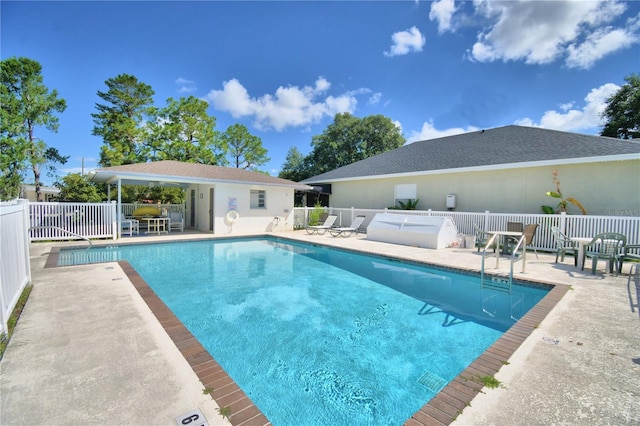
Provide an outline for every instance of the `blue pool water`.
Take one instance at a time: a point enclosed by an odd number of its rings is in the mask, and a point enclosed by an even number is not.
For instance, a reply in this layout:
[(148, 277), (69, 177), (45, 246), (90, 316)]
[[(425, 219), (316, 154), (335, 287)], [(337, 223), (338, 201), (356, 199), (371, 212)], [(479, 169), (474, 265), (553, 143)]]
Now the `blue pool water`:
[(481, 289), (477, 277), (338, 250), (275, 239), (238, 239), (123, 246), (60, 252), (59, 265), (67, 265), (101, 261), (128, 260), (164, 302), (275, 425), (400, 425), (473, 361), (546, 294), (546, 289), (516, 285), (510, 294)]

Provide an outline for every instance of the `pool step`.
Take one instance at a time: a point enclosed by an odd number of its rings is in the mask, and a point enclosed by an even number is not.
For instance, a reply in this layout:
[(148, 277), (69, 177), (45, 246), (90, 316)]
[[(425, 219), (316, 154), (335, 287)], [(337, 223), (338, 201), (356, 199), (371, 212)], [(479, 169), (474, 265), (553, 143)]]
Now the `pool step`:
[(436, 394), (440, 392), (445, 385), (446, 387), (447, 382), (446, 380), (431, 372), (427, 371), (416, 381), (428, 389)]

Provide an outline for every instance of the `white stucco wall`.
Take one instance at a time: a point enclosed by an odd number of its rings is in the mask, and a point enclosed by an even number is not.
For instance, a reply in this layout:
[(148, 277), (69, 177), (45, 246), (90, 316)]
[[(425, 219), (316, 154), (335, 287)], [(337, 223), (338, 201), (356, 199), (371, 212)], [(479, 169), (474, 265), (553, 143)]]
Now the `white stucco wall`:
[[(546, 196), (546, 192), (555, 190), (551, 173), (557, 169), (562, 192), (565, 197), (573, 197), (581, 202), (589, 214), (598, 215), (640, 216), (640, 160), (624, 161), (555, 166), (532, 167), (506, 170), (438, 174), (388, 179), (377, 179), (346, 182), (332, 182), (331, 207), (383, 208), (392, 206), (394, 201), (394, 187), (398, 184), (417, 184), (418, 209), (446, 210), (446, 198), (448, 194), (456, 194), (456, 211), (483, 212), (541, 213), (541, 205), (557, 206), (559, 200)], [(580, 214), (579, 209), (570, 205), (569, 212)]]
[[(217, 184), (215, 185), (192, 185), (189, 190), (196, 189), (196, 229), (203, 231), (209, 231), (210, 188), (214, 188), (214, 234), (239, 234), (273, 232), (281, 232), (293, 229), (294, 188), (290, 188), (237, 184)], [(250, 208), (250, 194), (251, 190), (265, 190), (265, 208)], [(240, 218), (232, 225), (224, 219), (234, 203)], [(273, 220), (278, 216), (278, 221)]]

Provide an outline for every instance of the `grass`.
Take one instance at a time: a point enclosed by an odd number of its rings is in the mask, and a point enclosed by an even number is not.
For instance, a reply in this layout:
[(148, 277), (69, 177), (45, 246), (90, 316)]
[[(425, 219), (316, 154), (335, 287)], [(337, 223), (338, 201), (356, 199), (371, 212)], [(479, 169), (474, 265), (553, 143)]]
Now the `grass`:
[(493, 376), (486, 375), (488, 376), (485, 376), (479, 377), (479, 382), (484, 386), (490, 389), (495, 389), (501, 387), (502, 383), (497, 379)]
[(231, 415), (231, 407), (227, 406), (218, 408), (217, 409), (220, 415), (221, 416), (226, 419), (229, 420), (229, 416)]
[(5, 350), (12, 335), (19, 318), (32, 290), (32, 286), (27, 285), (21, 294), (8, 320), (7, 325), (8, 333), (0, 335), (0, 360), (3, 357)]

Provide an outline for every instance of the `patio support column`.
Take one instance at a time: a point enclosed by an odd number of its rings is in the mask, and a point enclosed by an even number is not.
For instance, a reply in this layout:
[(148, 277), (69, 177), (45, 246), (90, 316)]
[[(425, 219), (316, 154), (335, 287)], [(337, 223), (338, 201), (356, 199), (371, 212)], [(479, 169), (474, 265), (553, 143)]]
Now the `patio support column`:
[(122, 210), (121, 193), (121, 189), (122, 185), (121, 182), (121, 178), (118, 178), (117, 183), (117, 212), (118, 228), (117, 226), (118, 231), (118, 235), (120, 238), (121, 222)]

